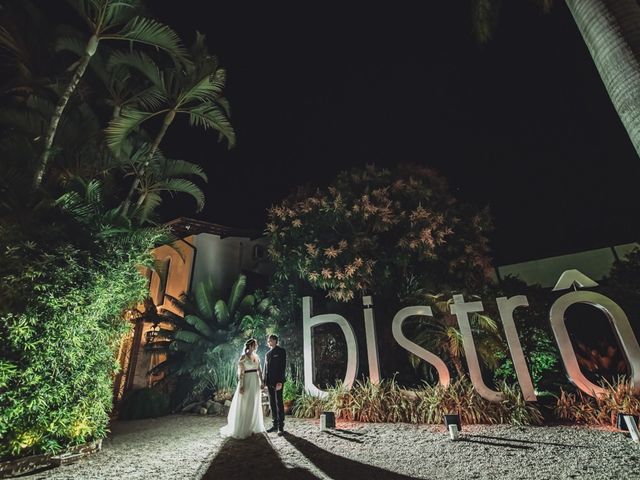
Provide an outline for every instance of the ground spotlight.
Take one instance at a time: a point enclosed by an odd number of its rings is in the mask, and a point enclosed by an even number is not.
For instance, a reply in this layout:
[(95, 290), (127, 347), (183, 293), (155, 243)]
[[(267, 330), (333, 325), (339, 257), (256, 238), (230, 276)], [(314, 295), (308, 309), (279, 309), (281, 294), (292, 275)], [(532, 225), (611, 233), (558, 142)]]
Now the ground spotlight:
[(634, 442), (640, 442), (640, 432), (638, 428), (638, 417), (628, 413), (617, 413), (617, 429), (624, 431), (629, 431), (631, 437)]
[(335, 416), (334, 412), (323, 412), (320, 416), (320, 430), (324, 430), (331, 429), (336, 427)]
[(448, 429), (451, 440), (459, 440), (459, 433), (461, 429), (461, 425), (460, 418), (458, 414), (445, 414), (444, 417), (445, 427)]

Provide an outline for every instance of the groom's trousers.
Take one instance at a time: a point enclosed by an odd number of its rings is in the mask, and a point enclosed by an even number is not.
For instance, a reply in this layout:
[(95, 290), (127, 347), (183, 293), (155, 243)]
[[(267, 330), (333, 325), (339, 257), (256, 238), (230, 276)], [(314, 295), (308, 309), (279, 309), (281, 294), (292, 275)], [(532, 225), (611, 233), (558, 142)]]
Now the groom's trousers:
[(277, 390), (275, 386), (268, 386), (271, 413), (273, 424), (273, 426), (278, 428), (279, 430), (283, 430), (285, 417), (284, 411), (283, 396), (283, 389)]

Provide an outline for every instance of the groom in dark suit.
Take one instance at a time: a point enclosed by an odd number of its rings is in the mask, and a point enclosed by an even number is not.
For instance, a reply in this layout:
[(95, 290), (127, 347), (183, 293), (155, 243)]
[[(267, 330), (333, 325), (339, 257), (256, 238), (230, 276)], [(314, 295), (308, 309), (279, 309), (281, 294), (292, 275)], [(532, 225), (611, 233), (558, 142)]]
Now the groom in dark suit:
[(273, 334), (268, 336), (267, 341), (270, 350), (266, 353), (264, 365), (263, 382), (268, 388), (268, 389), (273, 426), (266, 431), (272, 433), (278, 430), (278, 435), (284, 434), (284, 422), (285, 418), (283, 400), (283, 387), (285, 380), (286, 358), (286, 351), (282, 348), (278, 346), (278, 336)]

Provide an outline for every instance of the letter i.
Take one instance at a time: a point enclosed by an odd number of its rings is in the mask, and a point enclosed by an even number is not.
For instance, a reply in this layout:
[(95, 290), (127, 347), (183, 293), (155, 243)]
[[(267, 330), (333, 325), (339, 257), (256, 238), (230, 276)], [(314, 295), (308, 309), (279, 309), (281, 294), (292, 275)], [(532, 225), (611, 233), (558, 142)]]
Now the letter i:
[(367, 349), (370, 381), (374, 384), (380, 384), (380, 378), (379, 359), (377, 341), (374, 318), (373, 308), (373, 301), (371, 296), (363, 296), (364, 315)]

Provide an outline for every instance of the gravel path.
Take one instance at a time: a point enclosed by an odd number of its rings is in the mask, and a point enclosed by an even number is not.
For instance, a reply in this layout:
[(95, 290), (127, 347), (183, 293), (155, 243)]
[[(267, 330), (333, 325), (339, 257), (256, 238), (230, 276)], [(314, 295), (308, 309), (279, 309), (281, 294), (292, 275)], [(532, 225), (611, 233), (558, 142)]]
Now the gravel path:
[(450, 442), (442, 427), (401, 424), (362, 424), (338, 422), (338, 430), (320, 433), (317, 421), (293, 419), (287, 422), (286, 436), (258, 435), (243, 441), (221, 439), (217, 432), (226, 420), (216, 417), (179, 415), (157, 419), (114, 423), (110, 437), (103, 442), (103, 450), (75, 464), (21, 478), (30, 479), (207, 479), (226, 480), (251, 478), (297, 480), (318, 479), (378, 480), (431, 479), (571, 479), (640, 479), (640, 446), (622, 433), (608, 430), (560, 426), (545, 427), (463, 426), (462, 441)]

